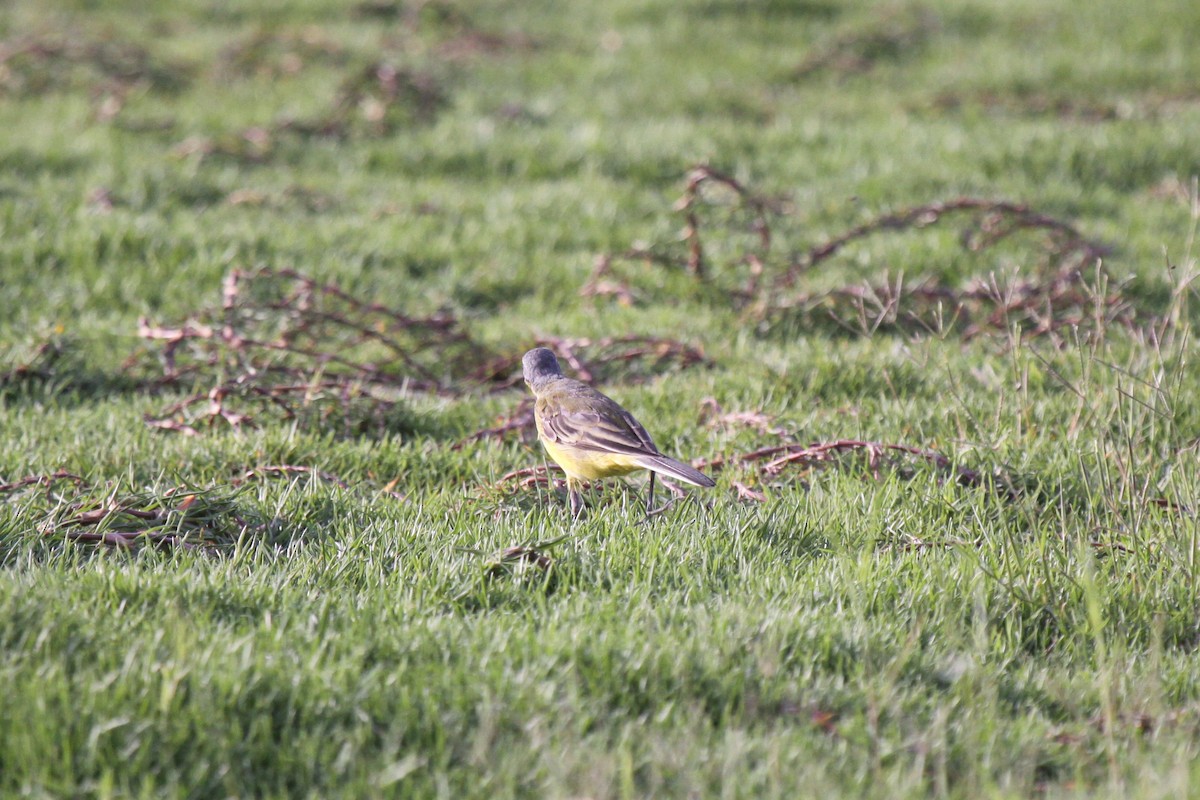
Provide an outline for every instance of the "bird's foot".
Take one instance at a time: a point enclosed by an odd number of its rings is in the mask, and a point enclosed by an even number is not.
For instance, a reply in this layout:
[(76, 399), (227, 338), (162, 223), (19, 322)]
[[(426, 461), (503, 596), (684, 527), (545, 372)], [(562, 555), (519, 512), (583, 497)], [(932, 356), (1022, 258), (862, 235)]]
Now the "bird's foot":
[(572, 519), (572, 521), (577, 521), (581, 518), (584, 506), (582, 493), (578, 491), (569, 491), (569, 503)]
[(664, 513), (673, 507), (678, 502), (678, 498), (671, 497), (662, 506), (652, 509), (647, 510), (645, 515), (640, 522), (642, 524), (648, 524), (656, 517)]

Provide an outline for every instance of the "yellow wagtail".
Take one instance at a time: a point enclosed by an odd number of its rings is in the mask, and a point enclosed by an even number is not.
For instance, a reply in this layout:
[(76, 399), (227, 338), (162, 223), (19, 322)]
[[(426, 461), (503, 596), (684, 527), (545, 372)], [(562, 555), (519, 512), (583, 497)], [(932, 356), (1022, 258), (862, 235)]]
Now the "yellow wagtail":
[(545, 347), (529, 350), (523, 357), (524, 378), (535, 396), (535, 420), (539, 438), (550, 456), (566, 473), (571, 513), (577, 517), (583, 508), (580, 482), (627, 474), (644, 468), (651, 472), (646, 513), (652, 512), (655, 472), (700, 487), (710, 487), (716, 485), (711, 478), (690, 466), (661, 454), (644, 428), (631, 414), (610, 398), (582, 382), (564, 376), (554, 353)]

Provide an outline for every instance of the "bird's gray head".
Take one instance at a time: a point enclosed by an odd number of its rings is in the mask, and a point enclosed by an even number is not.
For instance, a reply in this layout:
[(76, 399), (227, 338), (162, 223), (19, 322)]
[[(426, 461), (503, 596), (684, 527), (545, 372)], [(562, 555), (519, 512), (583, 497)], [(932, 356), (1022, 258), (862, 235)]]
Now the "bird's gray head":
[(540, 347), (528, 351), (522, 358), (524, 381), (535, 388), (554, 378), (562, 377), (562, 372), (555, 354), (549, 349)]

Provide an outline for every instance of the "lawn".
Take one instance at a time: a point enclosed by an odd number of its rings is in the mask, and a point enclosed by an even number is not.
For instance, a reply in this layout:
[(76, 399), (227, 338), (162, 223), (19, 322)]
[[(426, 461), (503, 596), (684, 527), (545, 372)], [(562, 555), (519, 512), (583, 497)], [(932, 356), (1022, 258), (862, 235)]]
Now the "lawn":
[[(1195, 371), (1200, 209), (1200, 5), (1188, 0), (1138, 2), (735, 0), (473, 3), (468, 0), (12, 2), (0, 8), (0, 777), (0, 795), (24, 797), (854, 797), (1200, 797), (1200, 384)], [(643, 476), (592, 486), (578, 522), (536, 440), (519, 357), (538, 344), (633, 411), (665, 452), (715, 476), (716, 489), (675, 491), (665, 511), (645, 517)]]

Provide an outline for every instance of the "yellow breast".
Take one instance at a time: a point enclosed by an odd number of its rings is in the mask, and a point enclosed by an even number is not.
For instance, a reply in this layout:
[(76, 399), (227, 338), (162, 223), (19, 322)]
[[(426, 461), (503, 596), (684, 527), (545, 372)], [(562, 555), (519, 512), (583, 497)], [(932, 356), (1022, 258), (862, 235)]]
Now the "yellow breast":
[(590, 480), (623, 475), (644, 468), (634, 462), (634, 457), (622, 454), (602, 452), (565, 446), (542, 438), (543, 445), (550, 456), (571, 478), (582, 480)]

